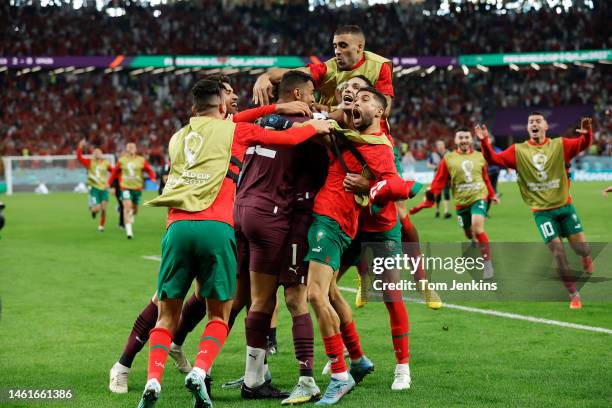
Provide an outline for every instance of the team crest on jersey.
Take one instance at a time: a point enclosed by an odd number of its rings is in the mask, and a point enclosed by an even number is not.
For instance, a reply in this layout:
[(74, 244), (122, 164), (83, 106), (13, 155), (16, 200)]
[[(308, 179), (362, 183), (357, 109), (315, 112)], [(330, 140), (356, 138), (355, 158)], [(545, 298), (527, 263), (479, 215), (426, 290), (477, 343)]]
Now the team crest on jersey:
[(197, 159), (198, 153), (202, 147), (204, 142), (204, 136), (196, 132), (191, 132), (185, 137), (184, 144), (184, 154), (186, 163), (185, 164), (185, 171), (195, 165)]
[(546, 171), (544, 171), (544, 169), (546, 165), (548, 159), (546, 155), (542, 153), (537, 153), (532, 156), (532, 162), (534, 166), (538, 171), (538, 172), (537, 176), (540, 181), (545, 181), (548, 177)]
[(474, 167), (474, 163), (470, 160), (465, 160), (461, 162), (461, 167), (464, 173), (465, 177), (467, 183), (471, 183), (473, 181), (472, 172)]
[(324, 235), (324, 231), (321, 230), (320, 232), (319, 230), (316, 236), (317, 242), (321, 240)]

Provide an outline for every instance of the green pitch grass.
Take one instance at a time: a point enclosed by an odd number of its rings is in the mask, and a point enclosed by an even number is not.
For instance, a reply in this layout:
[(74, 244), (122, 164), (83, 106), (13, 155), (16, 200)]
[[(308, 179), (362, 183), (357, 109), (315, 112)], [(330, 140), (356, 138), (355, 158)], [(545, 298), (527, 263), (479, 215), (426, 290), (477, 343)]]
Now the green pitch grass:
[[(86, 195), (56, 193), (47, 196), (23, 195), (2, 198), (6, 204), (7, 225), (0, 233), (0, 294), (3, 308), (0, 323), (0, 388), (6, 396), (6, 388), (73, 389), (75, 400), (48, 405), (55, 407), (136, 407), (146, 378), (147, 347), (135, 360), (130, 376), (130, 393), (116, 396), (108, 391), (108, 370), (119, 357), (134, 319), (154, 292), (158, 263), (142, 257), (159, 254), (165, 218), (163, 210), (143, 208), (135, 223), (135, 239), (129, 242), (116, 226), (117, 216), (111, 211), (105, 233), (98, 233), (86, 207)], [(473, 406), (561, 407), (612, 406), (612, 335), (470, 313), (446, 308), (433, 312), (421, 304), (408, 303), (410, 319), (413, 387), (407, 392), (395, 393), (390, 390), (395, 363), (389, 334), (387, 312), (382, 304), (372, 303), (354, 313), (366, 354), (376, 363), (376, 371), (342, 402), (342, 406), (396, 407)], [(541, 243), (528, 208), (521, 203), (515, 184), (501, 184), (502, 204), (493, 209), (486, 226), (492, 240)], [(567, 303), (480, 303), (475, 306), (612, 329), (612, 304), (586, 301), (582, 310), (570, 311)], [(244, 331), (241, 316), (213, 369), (213, 395), (215, 406), (279, 406), (279, 402), (242, 402), (237, 391), (221, 390), (221, 383), (241, 376), (244, 369)], [(589, 241), (610, 242), (612, 197), (605, 199), (600, 195), (605, 183), (574, 183), (571, 191)], [(288, 311), (282, 309), (279, 322), (279, 354), (269, 359), (275, 385), (290, 391), (297, 376)], [(452, 242), (463, 239), (454, 217), (448, 220), (433, 218), (433, 211), (425, 211), (414, 217), (423, 241)], [(190, 397), (182, 385), (184, 377), (168, 362), (158, 407), (190, 407)], [(323, 390), (329, 381), (319, 373), (326, 360), (318, 332), (316, 338), (316, 380)], [(186, 341), (186, 351), (193, 359), (202, 325)], [(40, 406), (34, 403), (0, 402), (0, 406)], [(349, 274), (341, 284), (354, 287), (354, 274)], [(596, 264), (600, 272), (610, 266)], [(354, 295), (346, 294), (352, 304)]]

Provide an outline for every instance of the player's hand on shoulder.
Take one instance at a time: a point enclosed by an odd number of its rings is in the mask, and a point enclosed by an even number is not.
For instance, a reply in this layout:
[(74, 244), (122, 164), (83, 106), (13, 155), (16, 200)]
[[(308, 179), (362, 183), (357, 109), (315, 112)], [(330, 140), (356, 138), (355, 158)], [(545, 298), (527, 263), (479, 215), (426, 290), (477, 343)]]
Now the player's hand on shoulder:
[(276, 113), (286, 115), (298, 115), (312, 117), (312, 112), (309, 106), (305, 102), (299, 101), (291, 101), (293, 102), (281, 103), (276, 105)]
[(268, 105), (270, 102), (270, 100), (273, 96), (273, 85), (268, 74), (264, 73), (265, 74), (260, 75), (256, 81), (253, 88), (253, 102), (258, 105)]
[(312, 119), (302, 123), (304, 126), (308, 125), (312, 125), (316, 130), (318, 134), (322, 135), (326, 135), (330, 133), (333, 129), (333, 125), (330, 121), (326, 120), (322, 120)]

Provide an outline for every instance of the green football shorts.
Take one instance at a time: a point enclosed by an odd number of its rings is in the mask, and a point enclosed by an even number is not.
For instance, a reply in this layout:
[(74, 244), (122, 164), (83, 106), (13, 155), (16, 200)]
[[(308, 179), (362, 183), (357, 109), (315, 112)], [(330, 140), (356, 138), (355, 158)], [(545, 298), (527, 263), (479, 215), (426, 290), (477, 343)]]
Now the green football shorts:
[(402, 254), (401, 225), (399, 219), (394, 227), (386, 231), (380, 232), (359, 232), (342, 255), (341, 262), (342, 266), (353, 266), (358, 265), (364, 249), (363, 246), (372, 243), (371, 247), (373, 252), (372, 256), (377, 257), (394, 257)]
[(339, 269), (342, 254), (351, 243), (350, 237), (343, 232), (337, 222), (331, 218), (323, 215), (314, 214), (314, 220), (309, 229), (308, 234), (309, 249), (304, 261), (313, 261), (330, 266), (335, 272)]
[(487, 214), (487, 204), (486, 200), (477, 200), (469, 206), (462, 209), (457, 210), (458, 222), (460, 227), (464, 229), (468, 229), (471, 227), (472, 219), (472, 215), (481, 215), (486, 218)]
[(123, 200), (127, 200), (131, 201), (134, 205), (139, 205), (141, 200), (142, 193), (140, 190), (122, 189), (121, 192), (121, 199)]
[(157, 291), (159, 300), (170, 299), (184, 299), (194, 279), (200, 283), (200, 298), (208, 298), (224, 301), (234, 299), (236, 287), (236, 245), (234, 231), (228, 224), (216, 221), (205, 220), (201, 221), (181, 220), (173, 223), (169, 226), (162, 240), (162, 258), (158, 280)]
[(90, 207), (92, 207), (100, 204), (103, 202), (108, 202), (109, 198), (109, 194), (108, 190), (104, 190), (98, 189), (94, 187), (91, 187), (89, 193), (89, 203)]
[(574, 206), (571, 203), (559, 208), (534, 212), (533, 216), (541, 236), (545, 243), (548, 243), (557, 237), (567, 237), (583, 231), (581, 223)]

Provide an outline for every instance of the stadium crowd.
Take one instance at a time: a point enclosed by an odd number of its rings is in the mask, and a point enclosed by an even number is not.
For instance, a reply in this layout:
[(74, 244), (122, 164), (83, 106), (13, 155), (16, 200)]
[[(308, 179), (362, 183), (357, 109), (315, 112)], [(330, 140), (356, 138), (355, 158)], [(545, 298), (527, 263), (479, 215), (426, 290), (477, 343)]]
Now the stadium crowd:
[[(135, 141), (143, 151), (150, 155), (153, 163), (163, 156), (163, 149), (172, 134), (186, 122), (190, 113), (189, 88), (203, 73), (197, 72), (180, 75), (168, 74), (153, 75), (148, 73), (135, 76), (123, 70), (109, 75), (99, 71), (80, 75), (58, 74), (39, 72), (18, 77), (14, 72), (0, 74), (0, 85), (5, 91), (0, 98), (0, 155), (43, 154), (67, 154), (73, 152), (78, 141), (84, 137), (105, 151), (113, 152), (121, 149), (127, 140)], [(425, 77), (415, 74), (395, 78), (396, 97), (390, 121), (396, 138), (408, 143), (416, 158), (424, 158), (435, 139), (450, 140), (456, 128), (484, 122), (491, 123), (497, 108), (516, 106), (558, 106), (576, 104), (594, 105), (597, 154), (610, 154), (612, 143), (612, 119), (604, 113), (610, 106), (609, 68), (601, 66), (593, 69), (578, 68), (511, 71), (504, 67), (487, 73), (477, 72), (466, 77), (458, 67), (452, 71), (439, 70)], [(246, 74), (232, 75), (242, 110), (250, 103), (254, 77)]]
[(355, 7), (330, 8), (318, 7), (309, 13), (307, 4), (295, 6), (261, 6), (225, 8), (220, 0), (205, 0), (201, 7), (188, 1), (154, 8), (128, 5), (125, 16), (113, 17), (92, 7), (75, 10), (70, 7), (11, 7), (7, 1), (0, 5), (0, 55), (137, 55), (141, 54), (302, 55), (330, 55), (330, 35), (337, 26), (345, 24), (359, 24), (368, 35), (368, 49), (385, 56), (430, 55), (456, 56), (460, 54), (481, 53), (543, 51), (611, 48), (612, 38), (608, 25), (611, 11), (609, 2), (597, 2), (594, 10), (574, 8), (560, 14), (555, 9), (546, 7), (526, 13), (508, 12), (502, 15), (485, 5), (463, 4), (460, 12), (453, 11), (446, 15), (438, 15), (417, 5), (378, 5), (367, 8)]

